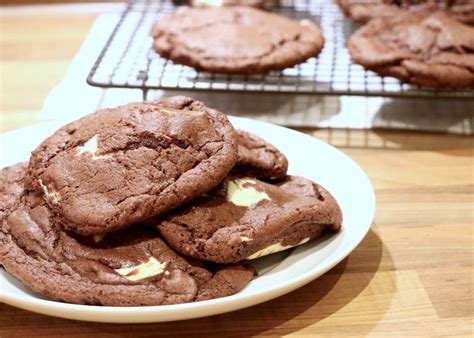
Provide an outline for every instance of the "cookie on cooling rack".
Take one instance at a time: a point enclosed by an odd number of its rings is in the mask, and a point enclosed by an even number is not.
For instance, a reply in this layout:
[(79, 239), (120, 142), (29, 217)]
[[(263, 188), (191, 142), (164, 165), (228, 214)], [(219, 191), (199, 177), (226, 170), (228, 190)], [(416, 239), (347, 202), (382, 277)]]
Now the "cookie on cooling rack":
[(439, 1), (423, 0), (335, 0), (346, 16), (357, 22), (367, 22), (375, 18), (389, 18), (406, 11), (422, 13), (427, 13), (440, 10), (445, 11), (460, 21), (470, 24), (474, 24), (474, 0), (443, 0)]
[(266, 73), (272, 70), (279, 70), (296, 65), (319, 53), (323, 46), (324, 40), (320, 29), (313, 23), (307, 20), (297, 22), (285, 17), (249, 7), (221, 7), (217, 8), (182, 8), (170, 15), (160, 18), (153, 28), (154, 47), (161, 56), (171, 60), (176, 63), (190, 66), (200, 70), (221, 73), (249, 74)]
[(36, 191), (42, 194), (57, 216), (57, 220), (68, 230), (85, 235), (109, 232), (166, 212), (210, 190), (220, 183), (237, 162), (237, 143), (235, 131), (224, 113), (205, 107), (202, 103), (186, 97), (174, 97), (160, 101), (129, 104), (111, 109), (105, 109), (84, 117), (61, 128), (48, 138), (32, 152), (29, 168), (29, 180)]
[(412, 84), (436, 88), (462, 88), (474, 86), (474, 27), (463, 24), (443, 12), (436, 12), (428, 15), (409, 13), (403, 13), (390, 18), (374, 19), (354, 33), (351, 37), (348, 45), (353, 61), (383, 76), (391, 76)]
[(50, 299), (72, 303), (117, 306), (134, 306), (172, 304), (197, 301), (226, 296), (237, 292), (250, 281), (254, 274), (254, 270), (244, 264), (238, 264), (223, 266), (210, 265), (183, 257), (172, 250), (163, 241), (156, 230), (144, 226), (132, 227), (112, 233), (86, 237), (68, 234), (55, 225), (50, 210), (40, 194), (23, 190), (23, 179), (27, 166), (26, 162), (1, 170), (0, 176), (0, 264), (11, 274), (32, 290)]
[(220, 263), (232, 263), (247, 259), (253, 259), (300, 245), (316, 238), (327, 232), (336, 232), (340, 230), (342, 221), (341, 209), (331, 194), (319, 185), (302, 177), (288, 176), (285, 180), (275, 184), (269, 184), (250, 177), (230, 175), (216, 190), (194, 200), (166, 217), (157, 223), (157, 227), (170, 246), (182, 254), (204, 260)]

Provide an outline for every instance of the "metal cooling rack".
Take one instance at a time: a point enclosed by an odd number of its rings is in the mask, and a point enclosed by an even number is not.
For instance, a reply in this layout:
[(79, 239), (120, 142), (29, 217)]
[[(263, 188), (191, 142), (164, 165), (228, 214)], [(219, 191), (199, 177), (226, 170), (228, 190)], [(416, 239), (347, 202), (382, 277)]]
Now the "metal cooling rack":
[(305, 62), (294, 67), (264, 75), (227, 75), (201, 72), (189, 67), (175, 64), (160, 57), (152, 48), (151, 27), (161, 16), (173, 12), (178, 7), (169, 0), (131, 0), (87, 77), (88, 84), (100, 87), (128, 88), (141, 89), (146, 93), (150, 89), (196, 90), (210, 90), (252, 92), (285, 93), (339, 95), (389, 96), (431, 98), (474, 98), (474, 90), (433, 90), (401, 83), (396, 79), (389, 77), (381, 77), (351, 62), (349, 53), (346, 47), (348, 38), (359, 27), (345, 19), (338, 7), (329, 0), (283, 0), (278, 7), (271, 8), (273, 12), (298, 20), (306, 18), (316, 22), (322, 28), (325, 39), (324, 48), (317, 58), (313, 57)]

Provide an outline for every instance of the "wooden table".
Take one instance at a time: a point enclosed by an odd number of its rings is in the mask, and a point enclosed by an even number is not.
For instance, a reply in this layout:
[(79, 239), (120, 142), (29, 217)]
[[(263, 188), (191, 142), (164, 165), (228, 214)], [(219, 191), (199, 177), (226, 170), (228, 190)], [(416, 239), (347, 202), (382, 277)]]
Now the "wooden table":
[[(415, 336), (471, 336), (473, 332), (473, 198), (474, 194), (473, 169), (473, 138), (439, 134), (390, 131), (327, 130), (304, 130), (338, 147), (359, 163), (369, 176), (375, 188), (378, 203), (375, 221), (368, 235), (350, 256), (324, 276), (294, 292), (260, 305), (231, 313), (200, 319), (171, 323), (140, 325), (114, 325), (80, 322), (49, 317), (17, 309), (0, 303), (0, 336), (100, 335), (105, 336), (128, 335), (189, 335), (193, 333), (222, 336), (340, 335), (361, 336), (370, 335)], [(36, 123), (41, 104), (48, 92), (63, 76), (70, 61), (79, 48), (94, 20), (94, 15), (68, 12), (53, 14), (43, 10), (41, 14), (23, 10), (17, 12), (11, 10), (1, 15), (1, 130), (5, 131)]]

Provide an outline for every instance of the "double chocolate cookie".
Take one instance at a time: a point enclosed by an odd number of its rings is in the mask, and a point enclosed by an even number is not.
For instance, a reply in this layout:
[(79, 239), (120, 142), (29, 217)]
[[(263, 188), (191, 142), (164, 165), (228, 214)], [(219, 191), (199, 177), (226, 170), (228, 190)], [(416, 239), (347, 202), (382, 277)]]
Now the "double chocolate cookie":
[(224, 113), (205, 107), (202, 103), (186, 97), (173, 97), (162, 101), (129, 104), (112, 109), (105, 109), (84, 117), (61, 128), (34, 150), (30, 160), (28, 181), (37, 192), (41, 193), (55, 214), (55, 219), (67, 230), (86, 235), (110, 232), (164, 213), (208, 191), (221, 182), (237, 161), (237, 144), (235, 131)]
[(237, 130), (238, 158), (236, 166), (233, 168), (239, 173), (259, 178), (265, 180), (277, 180), (285, 178), (288, 167), (288, 161), (284, 154), (275, 147), (264, 140), (250, 133), (241, 130)]
[(474, 0), (335, 0), (346, 16), (357, 22), (367, 22), (375, 18), (390, 18), (401, 13), (409, 12), (425, 14), (436, 11), (443, 11), (460, 21), (469, 24), (474, 24)]
[(305, 243), (327, 232), (336, 232), (340, 230), (342, 219), (342, 213), (336, 201), (328, 191), (311, 181), (300, 177), (288, 176), (284, 181), (274, 184), (265, 183), (256, 179), (243, 176), (229, 176), (217, 189), (195, 200), (189, 205), (185, 206), (170, 214), (156, 225), (170, 246), (185, 255), (204, 260), (222, 263), (232, 263), (247, 259), (253, 259)]
[(0, 173), (0, 264), (7, 272), (33, 291), (49, 299), (79, 304), (119, 306), (164, 305), (198, 301), (231, 295), (244, 287), (255, 274), (249, 260), (305, 243), (327, 232), (338, 232), (342, 222), (341, 211), (336, 201), (324, 188), (304, 178), (287, 175), (288, 161), (283, 153), (263, 139), (244, 131), (236, 131), (224, 114), (206, 107), (201, 103), (185, 97), (172, 97), (159, 101), (130, 104), (112, 109), (101, 110), (62, 127), (33, 151), (29, 162), (2, 169)]
[(324, 40), (320, 29), (313, 23), (307, 20), (296, 22), (285, 17), (248, 7), (221, 7), (219, 8), (183, 8), (170, 15), (160, 18), (153, 28), (152, 33), (155, 40), (154, 47), (161, 56), (171, 60), (176, 63), (190, 66), (200, 70), (222, 73), (252, 74), (259, 73), (266, 73), (272, 70), (279, 70), (296, 65), (319, 53), (323, 46)]
[(437, 12), (430, 15), (403, 13), (390, 18), (374, 19), (354, 33), (351, 37), (348, 45), (353, 61), (383, 76), (393, 76), (407, 83), (436, 88), (460, 88), (474, 86), (474, 27), (463, 24), (442, 12)]
[(49, 209), (39, 193), (24, 191), (23, 179), (27, 165), (23, 163), (12, 167), (3, 169), (0, 174), (0, 264), (11, 274), (32, 290), (50, 299), (81, 304), (91, 304), (117, 306), (132, 306), (172, 304), (197, 301), (230, 295), (241, 289), (254, 275), (254, 269), (241, 264), (222, 266), (211, 265), (185, 258), (172, 250), (162, 241), (156, 231), (145, 226), (131, 227), (114, 233), (85, 237), (67, 233), (56, 226)]

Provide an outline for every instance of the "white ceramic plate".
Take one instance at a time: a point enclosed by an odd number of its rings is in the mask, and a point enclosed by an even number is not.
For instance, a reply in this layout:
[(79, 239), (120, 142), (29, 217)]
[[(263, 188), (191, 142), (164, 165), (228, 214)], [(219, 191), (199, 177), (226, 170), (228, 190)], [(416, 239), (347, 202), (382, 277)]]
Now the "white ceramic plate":
[[(187, 304), (139, 307), (114, 307), (79, 305), (50, 301), (31, 292), (13, 277), (0, 268), (0, 300), (13, 306), (44, 314), (71, 319), (104, 322), (131, 323), (173, 321), (208, 316), (231, 311), (254, 305), (282, 295), (302, 286), (323, 274), (342, 260), (357, 246), (369, 230), (375, 211), (375, 196), (369, 179), (356, 163), (340, 151), (325, 143), (307, 135), (281, 127), (258, 121), (233, 117), (231, 120), (235, 127), (246, 130), (262, 137), (282, 150), (289, 159), (289, 173), (309, 178), (321, 184), (333, 194), (341, 206), (344, 218), (342, 231), (336, 235), (328, 236), (296, 248), (261, 258), (253, 263), (260, 274), (237, 294), (222, 298)], [(57, 123), (48, 123), (16, 130), (0, 136), (1, 152), (0, 163), (1, 167), (28, 160), (31, 151), (46, 137), (53, 133), (61, 125)]]

